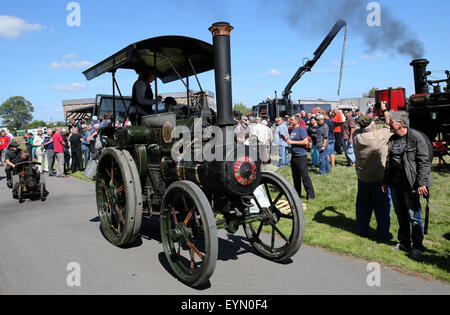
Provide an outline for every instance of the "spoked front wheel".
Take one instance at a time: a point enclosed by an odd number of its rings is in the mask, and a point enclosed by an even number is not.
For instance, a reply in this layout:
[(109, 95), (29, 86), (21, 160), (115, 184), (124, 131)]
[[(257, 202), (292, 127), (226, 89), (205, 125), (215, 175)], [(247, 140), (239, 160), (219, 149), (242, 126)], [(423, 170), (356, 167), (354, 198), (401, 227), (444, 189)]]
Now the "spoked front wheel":
[(160, 225), (161, 223), (161, 237), (166, 257), (173, 271), (180, 281), (188, 285), (195, 287), (204, 283), (210, 278), (214, 271), (217, 259), (218, 251), (218, 244), (217, 229), (214, 216), (209, 202), (202, 190), (194, 183), (187, 181), (177, 181), (168, 188), (164, 196), (161, 208)]
[(105, 236), (110, 242), (119, 247), (128, 245), (133, 242), (138, 235), (141, 223), (142, 211), (142, 205), (141, 184), (131, 156), (125, 150), (123, 152), (113, 148), (107, 148), (103, 152), (98, 164), (96, 176), (96, 188), (97, 206), (102, 230)]
[(304, 216), (302, 205), (297, 193), (290, 183), (281, 175), (271, 172), (264, 172), (262, 175), (261, 184), (254, 193), (254, 202), (260, 214), (260, 220), (253, 223), (244, 224), (244, 230), (248, 239), (257, 252), (265, 258), (276, 261), (283, 261), (293, 256), (299, 249), (303, 241), (305, 229)]

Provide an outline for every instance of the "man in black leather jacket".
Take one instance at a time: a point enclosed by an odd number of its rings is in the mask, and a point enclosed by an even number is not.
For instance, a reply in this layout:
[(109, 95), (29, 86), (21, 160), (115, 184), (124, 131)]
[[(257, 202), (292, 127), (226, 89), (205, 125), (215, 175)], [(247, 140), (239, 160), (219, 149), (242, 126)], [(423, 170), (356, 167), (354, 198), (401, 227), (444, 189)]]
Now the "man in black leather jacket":
[(422, 244), (424, 236), (423, 224), (421, 212), (420, 196), (427, 196), (429, 188), (432, 184), (430, 153), (428, 149), (428, 144), (422, 134), (415, 130), (409, 127), (409, 120), (408, 113), (403, 111), (391, 111), (389, 114), (389, 123), (391, 130), (394, 134), (390, 139), (388, 144), (389, 148), (384, 178), (384, 182), (383, 191), (387, 193), (387, 186), (391, 188), (392, 199), (399, 224), (399, 228), (398, 235), (399, 243), (394, 249), (410, 252), (410, 257), (417, 258), (422, 254), (423, 248)]

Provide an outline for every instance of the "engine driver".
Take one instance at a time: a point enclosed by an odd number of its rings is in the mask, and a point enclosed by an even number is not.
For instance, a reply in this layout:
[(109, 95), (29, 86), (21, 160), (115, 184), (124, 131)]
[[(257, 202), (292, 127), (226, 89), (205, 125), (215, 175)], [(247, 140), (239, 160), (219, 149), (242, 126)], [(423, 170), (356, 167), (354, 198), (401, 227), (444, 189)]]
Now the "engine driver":
[(151, 85), (151, 84), (156, 78), (156, 70), (153, 68), (148, 68), (140, 73), (138, 80), (134, 83), (132, 92), (131, 111), (131, 118), (133, 125), (136, 125), (139, 116), (144, 116), (153, 114), (152, 106), (157, 103), (161, 101), (160, 95), (155, 101)]
[(22, 150), (19, 149), (19, 145), (16, 141), (12, 141), (5, 155), (5, 162), (7, 165), (5, 169), (5, 171), (7, 178), (7, 186), (12, 189), (12, 175), (13, 169), (16, 165), (12, 162), (14, 161), (18, 158)]

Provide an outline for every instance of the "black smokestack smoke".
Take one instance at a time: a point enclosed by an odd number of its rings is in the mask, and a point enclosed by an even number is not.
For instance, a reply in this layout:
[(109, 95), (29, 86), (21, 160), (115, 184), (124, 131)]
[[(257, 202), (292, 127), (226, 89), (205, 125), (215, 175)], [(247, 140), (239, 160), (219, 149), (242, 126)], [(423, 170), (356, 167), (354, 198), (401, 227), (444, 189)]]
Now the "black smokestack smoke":
[[(378, 50), (386, 52), (396, 53), (407, 56), (413, 59), (423, 58), (425, 52), (423, 43), (415, 38), (410, 29), (405, 23), (394, 17), (392, 12), (387, 5), (381, 4), (381, 26), (376, 26), (370, 27), (367, 22), (367, 18), (372, 11), (367, 10), (367, 6), (370, 1), (352, 0), (317, 1), (309, 0), (285, 0), (283, 1), (277, 1), (277, 6), (281, 5), (282, 13), (283, 18), (297, 31), (301, 32), (302, 35), (309, 33), (325, 32), (330, 25), (339, 19), (345, 20), (349, 26), (349, 32), (355, 33), (362, 37), (367, 46), (367, 52)], [(267, 6), (272, 5), (266, 0)]]

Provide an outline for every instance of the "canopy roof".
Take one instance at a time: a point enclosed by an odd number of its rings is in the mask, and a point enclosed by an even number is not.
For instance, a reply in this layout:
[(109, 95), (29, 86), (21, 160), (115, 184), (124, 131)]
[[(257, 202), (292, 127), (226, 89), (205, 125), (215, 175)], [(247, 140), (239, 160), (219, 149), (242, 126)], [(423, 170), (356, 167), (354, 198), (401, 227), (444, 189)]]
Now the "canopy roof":
[[(192, 38), (180, 36), (165, 36), (152, 38), (132, 44), (87, 70), (83, 73), (87, 80), (91, 80), (107, 72), (112, 72), (118, 69), (132, 69), (139, 73), (147, 68), (157, 68), (157, 76), (165, 83), (171, 82), (179, 79), (177, 73), (171, 68), (170, 62), (182, 78), (195, 75), (189, 62), (190, 58), (196, 74), (208, 71), (214, 69), (214, 52), (211, 44)], [(156, 67), (154, 55), (156, 52)]]

